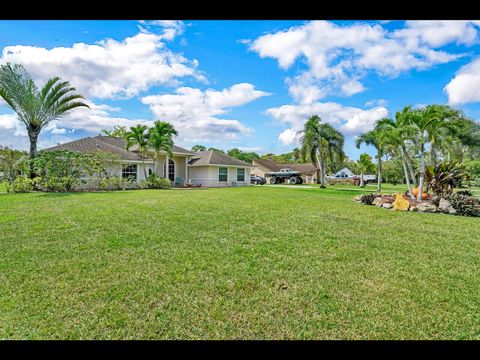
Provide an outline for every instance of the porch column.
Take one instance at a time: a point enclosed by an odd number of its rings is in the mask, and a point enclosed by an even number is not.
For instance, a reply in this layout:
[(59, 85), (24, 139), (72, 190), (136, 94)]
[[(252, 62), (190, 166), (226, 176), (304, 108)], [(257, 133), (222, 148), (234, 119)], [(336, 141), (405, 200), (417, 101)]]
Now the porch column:
[(167, 152), (166, 156), (165, 165), (165, 171), (164, 176), (167, 180), (169, 177), (169, 156)]
[(188, 158), (189, 157), (185, 156), (185, 175), (184, 184), (188, 182)]

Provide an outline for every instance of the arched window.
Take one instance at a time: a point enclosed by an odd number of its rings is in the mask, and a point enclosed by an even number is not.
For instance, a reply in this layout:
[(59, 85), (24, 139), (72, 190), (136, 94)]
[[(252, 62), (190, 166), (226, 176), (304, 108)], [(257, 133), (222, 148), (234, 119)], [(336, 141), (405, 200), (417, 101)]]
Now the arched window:
[[(168, 177), (171, 181), (175, 181), (175, 172), (176, 170), (175, 161), (171, 159), (169, 159), (169, 172)], [(166, 170), (165, 167), (166, 162), (164, 160), (163, 167), (163, 173), (166, 174)]]

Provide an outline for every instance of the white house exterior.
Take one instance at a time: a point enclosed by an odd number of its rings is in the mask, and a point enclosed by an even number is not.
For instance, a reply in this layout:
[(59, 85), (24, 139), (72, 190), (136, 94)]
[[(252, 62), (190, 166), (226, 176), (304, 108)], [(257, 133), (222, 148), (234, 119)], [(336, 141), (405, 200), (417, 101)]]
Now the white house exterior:
[(139, 182), (149, 175), (155, 172), (159, 177), (169, 178), (174, 186), (183, 186), (190, 181), (194, 186), (209, 187), (238, 186), (250, 185), (250, 176), (252, 165), (212, 150), (196, 153), (190, 151), (174, 145), (172, 149), (172, 157), (165, 152), (161, 152), (160, 157), (155, 169), (153, 160), (154, 154), (153, 150), (149, 150), (145, 159), (139, 154), (137, 146), (133, 146), (127, 151), (125, 147), (126, 141), (120, 138), (99, 135), (95, 137), (88, 137), (46, 149), (43, 151), (50, 151), (65, 150), (90, 153), (98, 151), (109, 152), (117, 155), (119, 159), (118, 163), (108, 167), (107, 175), (125, 178), (131, 177)]

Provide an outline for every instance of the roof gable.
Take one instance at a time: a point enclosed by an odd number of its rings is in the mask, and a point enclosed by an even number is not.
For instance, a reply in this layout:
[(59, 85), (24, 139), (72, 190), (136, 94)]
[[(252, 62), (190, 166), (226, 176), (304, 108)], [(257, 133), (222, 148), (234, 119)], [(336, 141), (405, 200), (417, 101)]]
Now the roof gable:
[(214, 150), (213, 150), (208, 150), (196, 153), (192, 156), (192, 160), (188, 163), (192, 166), (220, 165), (250, 167), (255, 166), (245, 162)]

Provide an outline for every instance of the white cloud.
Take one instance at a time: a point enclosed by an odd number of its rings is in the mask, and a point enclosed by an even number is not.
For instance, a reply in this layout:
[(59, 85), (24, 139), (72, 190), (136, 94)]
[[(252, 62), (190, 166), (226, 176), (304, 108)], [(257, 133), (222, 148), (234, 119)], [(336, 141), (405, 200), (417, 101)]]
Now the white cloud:
[(448, 96), (448, 102), (452, 105), (458, 105), (475, 102), (480, 102), (480, 57), (470, 63), (464, 66), (458, 71), (453, 79), (445, 86), (444, 90)]
[(388, 102), (387, 100), (383, 99), (372, 99), (374, 100), (367, 101), (365, 104), (366, 107), (379, 106), (385, 106)]
[[(164, 29), (164, 31), (162, 35), (163, 39), (168, 40), (172, 40), (177, 36), (183, 33), (185, 26), (183, 22), (178, 20), (143, 20), (139, 22), (144, 26), (149, 28), (153, 26), (158, 26)], [(142, 31), (144, 29), (141, 27)]]
[(388, 110), (383, 107), (377, 107), (369, 109), (364, 109), (353, 107), (344, 106), (340, 104), (331, 102), (316, 102), (312, 104), (298, 105), (286, 105), (266, 110), (268, 114), (281, 123), (290, 127), (282, 132), (279, 136), (279, 140), (284, 144), (289, 145), (299, 140), (300, 136), (297, 132), (302, 130), (305, 122), (309, 117), (315, 114), (319, 116), (323, 121), (332, 125), (347, 135), (357, 135), (361, 133), (372, 129), (375, 121), (388, 115)]
[(188, 87), (182, 87), (175, 90), (175, 94), (152, 95), (143, 97), (141, 101), (149, 106), (156, 118), (173, 123), (183, 141), (198, 141), (202, 140), (212, 141), (227, 141), (236, 140), (241, 136), (250, 134), (254, 131), (237, 120), (219, 118), (219, 115), (224, 115), (230, 108), (243, 105), (261, 97), (269, 95), (267, 92), (256, 90), (252, 84), (246, 83), (239, 83), (221, 91), (209, 89), (205, 91)]
[(205, 77), (197, 70), (198, 63), (195, 59), (191, 61), (180, 55), (167, 49), (163, 40), (171, 38), (172, 34), (157, 34), (144, 31), (120, 41), (107, 38), (94, 44), (76, 43), (69, 47), (57, 47), (50, 49), (41, 47), (20, 45), (12, 46), (6, 46), (0, 59), (0, 64), (8, 62), (23, 64), (32, 75), (36, 81), (43, 82), (56, 75), (71, 82), (83, 96), (93, 98), (113, 98), (117, 97), (130, 98), (155, 85), (178, 85), (178, 79), (184, 77), (191, 76), (200, 81), (206, 81)]
[(286, 78), (290, 93), (294, 100), (302, 104), (312, 103), (330, 94), (350, 96), (366, 89), (359, 80), (366, 75), (368, 70), (372, 70), (383, 76), (397, 76), (401, 73), (413, 69), (421, 70), (458, 59), (464, 54), (451, 54), (444, 51), (434, 49), (452, 42), (471, 45), (477, 42), (477, 29), (478, 23), (461, 21), (408, 21), (405, 27), (390, 32), (378, 24), (356, 23), (342, 26), (326, 21), (313, 21), (303, 25), (261, 36), (250, 43), (249, 49), (258, 53), (261, 58), (275, 58), (282, 69), (289, 69), (300, 56), (305, 59), (308, 68), (293, 78)]
[(301, 136), (299, 132), (292, 129), (287, 129), (280, 133), (280, 134), (278, 138), (284, 145), (290, 145), (298, 141), (300, 137)]

